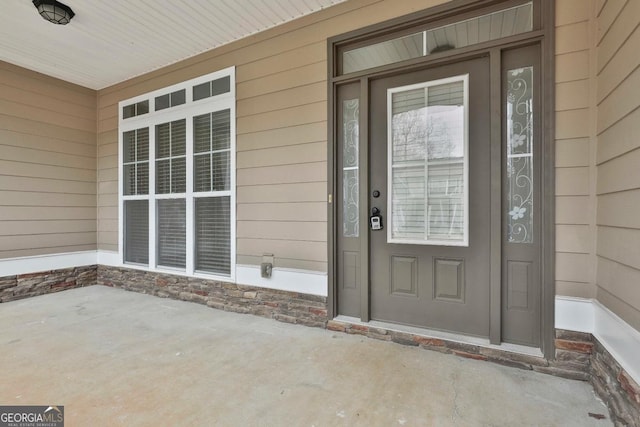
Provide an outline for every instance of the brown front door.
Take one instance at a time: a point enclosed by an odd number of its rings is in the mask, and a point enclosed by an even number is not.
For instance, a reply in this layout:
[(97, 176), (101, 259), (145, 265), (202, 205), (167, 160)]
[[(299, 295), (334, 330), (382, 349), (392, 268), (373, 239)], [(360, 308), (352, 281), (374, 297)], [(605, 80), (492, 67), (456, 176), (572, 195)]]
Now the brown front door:
[(382, 230), (369, 223), (370, 279), (370, 315), (372, 319), (485, 337), (489, 336), (490, 306), (490, 191), (491, 187), (489, 58), (485, 56), (450, 64), (373, 80), (370, 85), (369, 138), (369, 215), (381, 218)]

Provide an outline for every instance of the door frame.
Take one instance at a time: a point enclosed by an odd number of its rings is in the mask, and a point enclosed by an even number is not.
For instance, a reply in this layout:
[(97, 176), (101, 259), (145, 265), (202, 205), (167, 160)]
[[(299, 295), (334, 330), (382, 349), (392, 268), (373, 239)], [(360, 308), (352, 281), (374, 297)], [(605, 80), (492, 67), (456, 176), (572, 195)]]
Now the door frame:
[[(344, 75), (339, 74), (340, 54), (347, 48), (369, 45), (378, 40), (411, 33), (419, 27), (444, 25), (489, 12), (527, 3), (526, 0), (454, 0), (444, 4), (330, 38), (327, 45), (328, 73), (328, 217), (328, 319), (337, 317), (337, 243), (339, 225), (336, 220), (339, 203), (332, 200), (337, 193), (337, 171), (338, 139), (336, 121), (336, 104), (338, 85), (359, 83), (360, 90), (359, 139), (360, 177), (368, 176), (369, 83), (370, 79), (441, 65), (488, 54), (490, 59), (491, 99), (491, 163), (501, 165), (502, 129), (502, 110), (501, 51), (539, 43), (541, 52), (541, 79), (540, 126), (542, 139), (541, 224), (541, 300), (540, 315), (541, 349), (546, 359), (555, 358), (555, 328), (554, 324), (555, 294), (555, 120), (554, 109), (555, 87), (554, 33), (555, 21), (555, 0), (534, 0), (533, 31), (479, 44), (438, 53)], [(502, 267), (501, 262), (502, 232), (502, 215), (491, 214), (491, 253), (490, 278), (491, 284), (490, 343), (501, 344), (501, 313)], [(369, 322), (369, 249), (368, 228), (363, 227), (360, 239), (361, 260), (360, 267), (361, 298), (360, 303), (360, 321)], [(501, 212), (502, 168), (491, 168), (491, 210)], [(359, 195), (360, 207), (368, 207), (368, 188), (362, 188)], [(360, 208), (360, 224), (368, 224), (368, 209)]]

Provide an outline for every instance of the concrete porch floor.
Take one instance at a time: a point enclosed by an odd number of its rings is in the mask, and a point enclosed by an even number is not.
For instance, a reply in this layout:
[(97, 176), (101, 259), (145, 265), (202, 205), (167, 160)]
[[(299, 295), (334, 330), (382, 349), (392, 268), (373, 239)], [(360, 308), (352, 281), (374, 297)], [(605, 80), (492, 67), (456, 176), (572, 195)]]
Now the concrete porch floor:
[[(589, 384), (390, 343), (251, 316), (225, 312), (200, 305), (96, 286), (0, 304), (0, 405), (65, 405), (66, 426), (140, 426), (155, 425), (178, 426), (354, 426), (484, 426), (612, 426), (605, 406), (597, 400)], [(589, 413), (607, 415), (603, 421), (590, 417)]]

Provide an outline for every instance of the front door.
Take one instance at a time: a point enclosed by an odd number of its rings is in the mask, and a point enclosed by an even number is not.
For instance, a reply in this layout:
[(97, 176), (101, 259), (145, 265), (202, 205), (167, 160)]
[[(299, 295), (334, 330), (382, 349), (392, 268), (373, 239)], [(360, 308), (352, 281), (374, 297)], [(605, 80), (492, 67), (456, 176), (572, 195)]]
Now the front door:
[(330, 117), (329, 176), (329, 315), (368, 322), (373, 320), (473, 336), (478, 343), (521, 345), (541, 349), (548, 358), (554, 356), (554, 270), (553, 63), (552, 44), (544, 38), (553, 31), (552, 4), (539, 0), (508, 0), (487, 2), (465, 1), (409, 16), (404, 24), (398, 20), (331, 39)]
[(490, 239), (491, 161), (489, 56), (485, 56), (370, 81), (369, 140), (369, 237), (370, 315), (371, 319), (485, 337), (489, 336), (490, 284)]

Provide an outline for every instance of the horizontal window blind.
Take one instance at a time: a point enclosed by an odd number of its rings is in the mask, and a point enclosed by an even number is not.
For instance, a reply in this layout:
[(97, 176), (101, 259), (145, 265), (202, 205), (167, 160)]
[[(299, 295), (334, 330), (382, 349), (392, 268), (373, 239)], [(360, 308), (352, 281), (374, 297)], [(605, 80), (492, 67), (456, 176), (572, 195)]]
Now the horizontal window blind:
[(157, 201), (157, 235), (156, 239), (158, 247), (157, 250), (158, 265), (167, 267), (184, 268), (186, 259), (186, 203), (184, 199), (166, 199)]
[(461, 240), (463, 233), (464, 222), (463, 185), (463, 162), (444, 164), (431, 163), (428, 168), (428, 207), (427, 238), (437, 240)]
[(392, 191), (393, 197), (393, 210), (394, 238), (420, 239), (424, 239), (425, 227), (426, 208), (425, 199), (425, 171), (424, 166), (414, 167), (394, 168), (392, 177), (393, 181)]
[(198, 192), (219, 191), (228, 191), (230, 187), (230, 110), (224, 110), (194, 117), (194, 191)]
[(230, 197), (223, 197), (195, 198), (195, 266), (196, 270), (229, 275), (231, 262), (230, 256), (231, 246), (231, 238), (230, 233), (231, 227), (230, 218), (231, 214)]
[(179, 193), (186, 193), (186, 120), (182, 119), (173, 122), (160, 124), (156, 126), (156, 191), (158, 194)]
[(143, 128), (123, 133), (123, 166), (124, 171), (123, 182), (124, 195), (141, 195), (148, 194), (149, 190), (149, 132), (148, 128)]
[(124, 261), (133, 263), (148, 264), (149, 260), (148, 250), (149, 240), (149, 204), (148, 200), (128, 200), (124, 202)]

